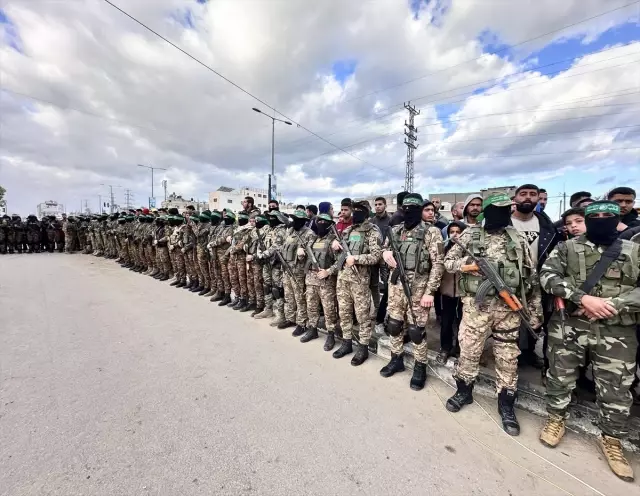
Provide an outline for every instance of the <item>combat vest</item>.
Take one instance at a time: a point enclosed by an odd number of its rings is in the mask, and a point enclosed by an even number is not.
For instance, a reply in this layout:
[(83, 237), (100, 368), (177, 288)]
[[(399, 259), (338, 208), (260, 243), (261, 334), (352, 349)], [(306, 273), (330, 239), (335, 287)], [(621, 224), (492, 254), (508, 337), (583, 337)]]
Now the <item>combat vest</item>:
[[(318, 263), (318, 269), (329, 269), (335, 261), (335, 257), (331, 245), (333, 239), (330, 235), (323, 238), (317, 238), (311, 246), (314, 255)], [(307, 260), (306, 270), (307, 269), (311, 268), (311, 260)]]
[(428, 251), (424, 249), (424, 236), (430, 226), (421, 222), (420, 224), (411, 230), (408, 237), (404, 240), (401, 239), (404, 228), (393, 230), (392, 234), (400, 255), (404, 267), (406, 271), (416, 272), (419, 274), (424, 274), (429, 272), (431, 268), (431, 263)]
[(358, 226), (354, 226), (349, 233), (349, 236), (346, 242), (352, 255), (355, 256), (369, 253), (369, 249), (366, 242), (366, 234), (373, 228), (373, 224), (366, 222)]
[[(640, 246), (636, 243), (626, 240), (622, 240), (622, 246), (621, 253), (617, 260), (613, 261), (602, 278), (598, 282), (590, 294), (602, 298), (614, 298), (630, 292), (635, 289), (640, 273), (638, 266), (640, 258), (639, 254)], [(586, 243), (586, 236), (582, 235), (566, 242), (567, 252), (567, 264), (566, 275), (576, 287), (580, 287), (601, 257), (601, 254), (595, 246)], [(610, 325), (634, 325), (637, 321), (637, 313), (621, 313), (606, 321)]]
[(286, 238), (282, 249), (282, 253), (283, 257), (287, 263), (291, 264), (296, 262), (297, 252), (296, 254), (299, 244), (299, 242), (296, 236), (293, 233)]
[[(518, 232), (513, 226), (507, 226), (503, 234), (508, 236), (506, 247), (506, 260), (489, 260), (496, 269), (507, 286), (522, 298), (528, 289), (529, 270), (523, 266), (523, 251)], [(486, 231), (481, 227), (471, 227), (466, 229), (471, 233), (471, 242), (467, 248), (475, 257), (487, 257), (487, 249), (485, 237)], [(466, 273), (462, 273), (460, 279), (459, 287), (462, 296), (472, 296), (476, 294), (479, 286), (485, 280), (481, 277)], [(489, 297), (495, 295), (495, 288), (491, 288), (488, 293)]]

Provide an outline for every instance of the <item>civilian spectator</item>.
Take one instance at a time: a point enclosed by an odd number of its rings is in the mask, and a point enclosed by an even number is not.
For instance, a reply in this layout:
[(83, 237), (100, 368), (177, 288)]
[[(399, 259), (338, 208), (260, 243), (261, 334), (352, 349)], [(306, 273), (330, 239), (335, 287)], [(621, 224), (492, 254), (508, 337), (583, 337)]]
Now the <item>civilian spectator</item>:
[(548, 195), (546, 189), (541, 188), (539, 191), (538, 204), (537, 203), (538, 208), (537, 211), (542, 213), (545, 209), (547, 205), (548, 199)]
[(243, 207), (243, 211), (248, 214), (252, 212), (255, 208), (255, 203), (254, 198), (250, 196), (246, 196), (242, 202), (241, 202)]
[(511, 199), (511, 213), (513, 216), (513, 214), (516, 210), (515, 196), (512, 196)]
[(618, 231), (624, 231), (625, 229), (640, 226), (640, 221), (638, 218), (638, 213), (634, 208), (636, 193), (632, 188), (626, 187), (617, 187), (610, 191), (607, 196), (608, 200), (616, 202), (620, 207), (620, 223), (618, 227)]
[(341, 203), (341, 209), (340, 213), (339, 220), (336, 225), (337, 232), (341, 234), (345, 229), (353, 224), (352, 213), (352, 202), (350, 198), (344, 198)]
[(318, 207), (315, 205), (308, 205), (306, 208), (306, 214), (309, 219), (307, 222), (306, 226), (310, 228), (313, 232), (317, 234), (316, 217), (318, 213)]
[(397, 194), (396, 203), (397, 210), (392, 216), (390, 223), (390, 227), (400, 224), (404, 221), (404, 213), (402, 209), (402, 203), (408, 192), (404, 191)]
[(571, 208), (562, 214), (561, 218), (567, 233), (569, 239), (580, 235), (586, 232), (585, 217), (584, 209), (579, 208)]
[(381, 231), (383, 236), (383, 241), (386, 237), (389, 226), (391, 220), (391, 216), (387, 213), (386, 208), (387, 208), (386, 199), (383, 197), (379, 197), (375, 199), (374, 207), (375, 209), (375, 216), (371, 220), (371, 222), (379, 227)]
[(590, 192), (584, 191), (580, 191), (571, 195), (569, 204), (571, 208), (578, 206), (579, 206), (578, 203), (585, 199), (589, 199), (592, 196)]
[(584, 198), (578, 201), (577, 200), (575, 207), (584, 209), (585, 208), (592, 203), (596, 202), (595, 201), (594, 199), (590, 198)]
[[(449, 356), (456, 354), (454, 344), (454, 328), (459, 326), (462, 316), (462, 305), (458, 290), (459, 274), (450, 273), (445, 271), (441, 281), (439, 292), (441, 296), (441, 325), (440, 350), (436, 360), (442, 364), (446, 363)], [(466, 227), (461, 221), (455, 220), (447, 226), (447, 241), (445, 242), (444, 253), (446, 254), (454, 244), (451, 238), (457, 238)]]
[(434, 224), (435, 222), (435, 208), (433, 204), (430, 200), (426, 200), (423, 204), (422, 217), (422, 221), (427, 223)]
[(435, 217), (436, 221), (440, 220), (441, 216), (440, 210), (441, 208), (441, 200), (439, 197), (435, 197), (431, 200), (434, 206), (435, 213)]
[(470, 194), (467, 198), (464, 204), (463, 213), (463, 219), (464, 223), (468, 226), (479, 224), (478, 220), (478, 216), (482, 213), (482, 196), (478, 194)]
[[(464, 202), (456, 202), (451, 206), (452, 222), (458, 221), (462, 221), (463, 216)], [(446, 240), (448, 235), (448, 226), (442, 227), (442, 235), (444, 240)]]
[(279, 211), (279, 202), (276, 200), (273, 199), (268, 202), (268, 210), (271, 211)]

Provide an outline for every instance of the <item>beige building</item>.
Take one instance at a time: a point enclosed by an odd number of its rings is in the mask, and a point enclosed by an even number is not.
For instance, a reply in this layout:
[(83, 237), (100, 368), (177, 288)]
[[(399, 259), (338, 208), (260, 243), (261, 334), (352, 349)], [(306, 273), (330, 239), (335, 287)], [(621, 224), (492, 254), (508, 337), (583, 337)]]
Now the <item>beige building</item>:
[[(221, 211), (226, 208), (236, 212), (243, 210), (242, 202), (248, 195), (254, 199), (255, 206), (261, 210), (266, 210), (268, 206), (269, 197), (267, 189), (245, 187), (238, 189), (230, 188), (232, 187), (221, 186), (215, 191), (209, 193), (208, 207), (212, 210), (216, 209)], [(282, 203), (282, 196), (278, 193), (278, 201)]]
[(188, 205), (193, 205), (198, 212), (204, 211), (209, 208), (209, 203), (206, 201), (198, 201), (198, 199), (190, 198), (185, 198), (181, 195), (177, 195), (173, 193), (166, 198), (168, 199), (161, 202), (161, 208), (177, 208), (180, 213), (183, 213)]

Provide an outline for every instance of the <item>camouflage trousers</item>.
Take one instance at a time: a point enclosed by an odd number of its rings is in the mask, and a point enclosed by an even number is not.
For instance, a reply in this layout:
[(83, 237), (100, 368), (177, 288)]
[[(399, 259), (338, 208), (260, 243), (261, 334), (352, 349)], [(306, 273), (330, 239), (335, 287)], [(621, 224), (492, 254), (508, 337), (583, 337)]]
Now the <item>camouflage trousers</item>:
[(370, 315), (371, 301), (371, 293), (368, 284), (364, 284), (353, 275), (350, 269), (344, 268), (338, 275), (336, 290), (340, 323), (342, 329), (343, 339), (348, 340), (352, 338), (353, 328), (353, 313), (355, 309), (355, 315), (359, 324), (359, 344), (368, 345), (373, 329), (372, 319)]
[(263, 288), (265, 303), (265, 308), (272, 309), (274, 300), (272, 292), (273, 288), (272, 270), (272, 266), (269, 261), (265, 261), (262, 265), (260, 265), (262, 272)]
[(336, 286), (337, 282), (335, 276), (330, 276), (323, 280), (318, 279), (315, 272), (310, 271), (306, 277), (306, 299), (308, 319), (308, 326), (317, 328), (320, 315), (320, 304), (324, 312), (326, 329), (331, 332), (335, 331), (338, 319), (336, 301)]
[(517, 313), (512, 312), (502, 301), (492, 297), (487, 304), (477, 305), (472, 297), (463, 297), (463, 314), (458, 336), (460, 348), (460, 356), (454, 368), (453, 377), (457, 380), (461, 380), (468, 384), (474, 383), (479, 371), (479, 362), (487, 339), (493, 334), (494, 340), (494, 351), (496, 374), (496, 384), (498, 392), (503, 389), (516, 390), (518, 378), (517, 359), (520, 354), (518, 344), (520, 317)]
[(223, 290), (225, 294), (230, 294), (232, 290), (231, 280), (229, 270), (229, 262), (230, 258), (229, 255), (225, 255), (226, 248), (222, 247), (216, 247), (216, 257), (219, 262), (220, 266), (220, 278), (223, 283)]
[(240, 293), (240, 298), (248, 299), (247, 272), (246, 254), (243, 250), (235, 254), (236, 262), (236, 270), (238, 277), (238, 282)]
[(272, 285), (272, 295), (273, 295), (273, 291), (277, 289), (280, 295), (279, 299), (274, 296), (273, 297), (273, 310), (280, 313), (284, 313), (284, 299), (283, 272), (282, 267), (278, 266), (273, 266), (271, 271)]
[(590, 356), (596, 388), (596, 399), (600, 412), (599, 426), (604, 434), (618, 438), (624, 437), (627, 433), (627, 421), (632, 403), (631, 386), (634, 379), (637, 344), (635, 326), (610, 326), (594, 324), (590, 329), (589, 323), (573, 318), (568, 321), (563, 328), (559, 319), (554, 314), (548, 326), (548, 347), (549, 367), (547, 374), (546, 402), (548, 412), (566, 417), (568, 405), (579, 374), (579, 368), (585, 365), (587, 352)]
[(197, 246), (196, 251), (196, 256), (198, 271), (198, 276), (200, 285), (206, 288), (211, 288), (211, 282), (209, 264), (209, 256), (208, 252), (206, 248), (201, 246)]
[(304, 272), (297, 266), (294, 270), (294, 278), (285, 272), (283, 275), (284, 297), (284, 312), (286, 320), (290, 322), (294, 322), (298, 325), (303, 326), (307, 326), (307, 306), (305, 292), (305, 277)]
[(175, 249), (173, 250), (175, 263), (173, 265), (177, 280), (181, 282), (186, 282), (186, 278), (187, 274), (186, 273), (185, 256), (182, 252), (180, 246), (175, 246)]
[(227, 264), (229, 277), (231, 288), (236, 298), (240, 297), (240, 289), (238, 276), (237, 265), (237, 254), (229, 254), (229, 256)]
[(167, 276), (171, 275), (171, 261), (169, 255), (168, 246), (156, 246), (156, 268), (163, 274)]
[[(406, 297), (399, 279), (396, 284), (388, 283), (388, 305), (387, 312), (389, 317), (404, 322), (405, 332), (408, 324), (412, 323)], [(412, 308), (416, 321), (414, 324), (420, 327), (424, 327), (427, 325), (429, 316), (429, 309), (420, 306), (420, 301), (428, 282), (429, 274), (424, 274), (414, 278), (412, 273), (407, 273), (409, 278), (412, 291)], [(427, 363), (427, 341), (425, 337), (421, 343), (417, 344), (413, 343), (413, 350), (415, 361), (425, 364)], [(401, 333), (397, 336), (390, 336), (390, 344), (391, 352), (398, 355), (404, 352), (404, 333)]]
[(155, 269), (156, 267), (155, 261), (156, 257), (155, 255), (154, 248), (151, 244), (148, 244), (144, 246), (144, 252), (147, 265), (147, 267), (151, 269)]
[(139, 262), (137, 254), (137, 247), (135, 243), (131, 240), (130, 240), (128, 244), (128, 247), (129, 257), (131, 261), (135, 266), (139, 265)]
[(263, 308), (265, 304), (265, 298), (263, 281), (262, 270), (262, 265), (255, 261), (247, 262), (247, 277), (248, 297), (250, 303), (255, 303), (258, 308)]
[(223, 280), (221, 276), (221, 270), (219, 260), (216, 252), (214, 252), (214, 255), (210, 257), (209, 264), (209, 268), (211, 284), (211, 289), (224, 294), (224, 284)]
[[(146, 267), (147, 264), (145, 255), (144, 250), (144, 246), (142, 242), (143, 241), (138, 241), (136, 248), (139, 266)], [(100, 247), (98, 251), (102, 251)]]
[(195, 254), (195, 250), (195, 248), (188, 249), (184, 255), (186, 272), (189, 277), (190, 281), (194, 281), (198, 279), (198, 272), (196, 258)]

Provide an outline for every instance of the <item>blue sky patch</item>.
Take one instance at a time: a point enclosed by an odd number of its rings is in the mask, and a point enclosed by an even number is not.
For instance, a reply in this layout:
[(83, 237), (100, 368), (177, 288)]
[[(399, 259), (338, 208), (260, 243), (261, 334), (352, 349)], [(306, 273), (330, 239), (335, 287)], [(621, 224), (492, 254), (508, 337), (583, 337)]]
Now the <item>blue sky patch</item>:
[(6, 14), (3, 9), (0, 8), (0, 25), (2, 25), (4, 30), (4, 36), (2, 40), (3, 43), (9, 46), (18, 52), (23, 54), (22, 43), (18, 31), (15, 25), (11, 20)]
[(347, 79), (354, 73), (357, 66), (357, 60), (340, 60), (333, 63), (332, 68), (332, 72), (336, 80), (342, 85), (344, 85)]
[(498, 34), (488, 29), (484, 29), (477, 37), (478, 42), (482, 45), (484, 53), (495, 54), (503, 58), (509, 59), (511, 54), (510, 46), (501, 41)]
[(188, 29), (195, 29), (195, 21), (192, 14), (191, 9), (188, 8), (184, 9), (179, 9), (173, 12), (170, 17), (184, 27)]

